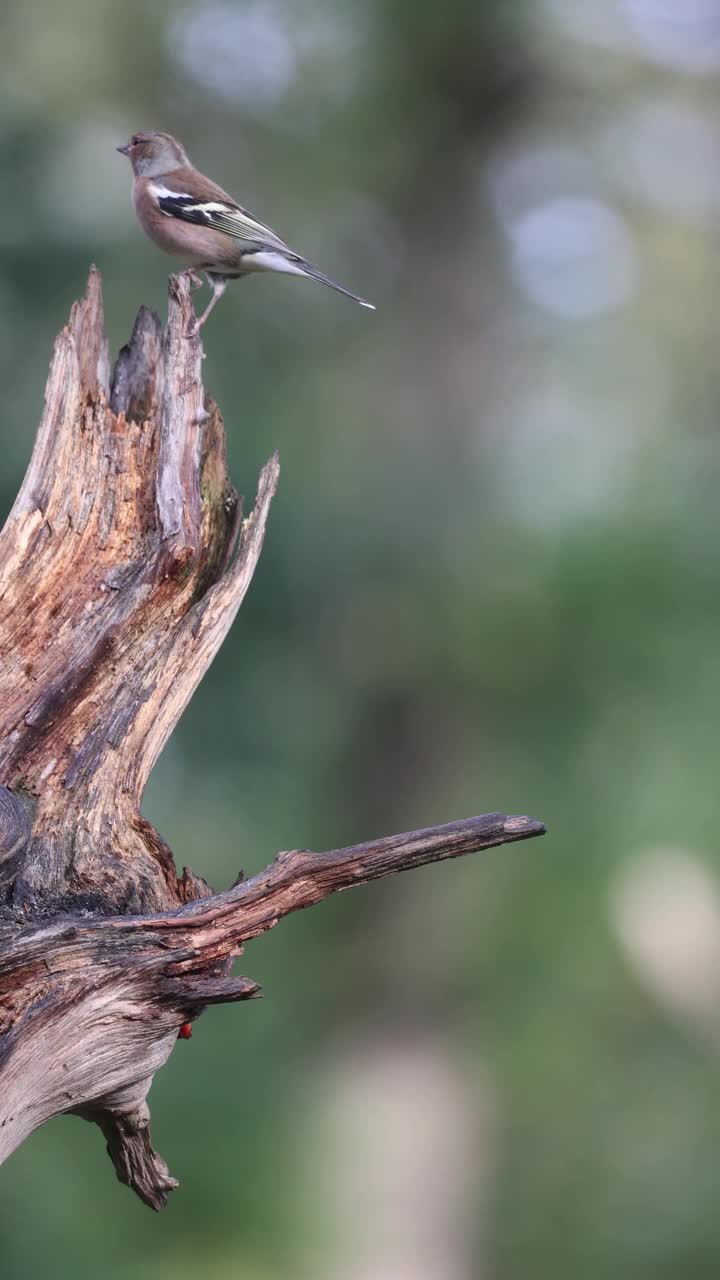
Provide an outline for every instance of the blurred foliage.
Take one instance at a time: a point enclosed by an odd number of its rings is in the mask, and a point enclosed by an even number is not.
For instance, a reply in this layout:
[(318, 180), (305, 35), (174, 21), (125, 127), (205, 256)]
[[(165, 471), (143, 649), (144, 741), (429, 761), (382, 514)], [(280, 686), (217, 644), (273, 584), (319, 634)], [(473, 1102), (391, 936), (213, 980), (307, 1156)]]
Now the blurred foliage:
[[(279, 847), (328, 847), (495, 808), (544, 818), (549, 837), (357, 891), (286, 922), (242, 960), (267, 993), (263, 1003), (208, 1013), (158, 1078), (152, 1096), (155, 1139), (183, 1186), (160, 1219), (115, 1184), (97, 1131), (66, 1118), (35, 1134), (1, 1172), (3, 1280), (37, 1275), (272, 1280), (284, 1276), (387, 1280), (716, 1276), (720, 1263), (718, 1038), (697, 1020), (681, 957), (716, 921), (675, 895), (666, 916), (639, 923), (627, 906), (625, 872), (643, 854), (665, 846), (719, 873), (717, 747), (720, 694), (717, 496), (720, 474), (716, 316), (720, 19), (708, 3), (429, 0), (124, 0), (6, 0), (0, 15), (0, 157), (7, 180), (0, 210), (0, 351), (3, 514), (9, 509), (30, 453), (52, 341), (94, 260), (102, 269), (111, 346), (124, 342), (141, 301), (162, 310), (168, 264), (139, 234), (130, 211), (127, 163), (112, 150), (136, 128), (169, 128), (196, 162), (325, 269), (378, 304), (374, 316), (302, 281), (251, 280), (232, 287), (206, 328), (206, 381), (225, 413), (233, 476), (249, 497), (262, 461), (279, 447), (283, 470), (263, 559), (237, 624), (155, 772), (145, 808), (183, 862), (222, 886), (263, 866)], [(658, 969), (665, 939), (681, 921), (677, 968)]]

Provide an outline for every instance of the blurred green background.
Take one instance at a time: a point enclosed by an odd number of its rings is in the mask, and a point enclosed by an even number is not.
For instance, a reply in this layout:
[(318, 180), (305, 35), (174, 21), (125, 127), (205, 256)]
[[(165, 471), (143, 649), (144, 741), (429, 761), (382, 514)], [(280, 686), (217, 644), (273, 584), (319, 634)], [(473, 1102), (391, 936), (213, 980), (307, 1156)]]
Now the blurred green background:
[(166, 128), (180, 137), (197, 163), (332, 275), (377, 303), (375, 316), (310, 283), (270, 277), (232, 286), (205, 329), (205, 381), (225, 410), (233, 479), (249, 497), (263, 460), (278, 447), (283, 469), (262, 561), (237, 623), (155, 772), (145, 809), (184, 862), (221, 887), (290, 846), (320, 849), (493, 809), (532, 814), (548, 823), (549, 836), (356, 891), (293, 918), (249, 948), (241, 967), (264, 985), (264, 1001), (208, 1013), (158, 1077), (151, 1095), (154, 1136), (182, 1187), (158, 1218), (116, 1183), (97, 1130), (68, 1118), (37, 1132), (0, 1172), (0, 1254), (3, 1280), (40, 1276), (151, 1280), (519, 1280), (526, 1277), (717, 1277), (720, 1267), (720, 795), (716, 778), (720, 685), (718, 222), (720, 211), (720, 11), (715, 0), (269, 0), (64, 0), (6, 0), (0, 15), (0, 326), (2, 515), (8, 510), (30, 454), (53, 339), (95, 260), (102, 271), (111, 347), (124, 343), (141, 301), (164, 311), (168, 261), (141, 237), (130, 209), (128, 164), (112, 149), (137, 128)]

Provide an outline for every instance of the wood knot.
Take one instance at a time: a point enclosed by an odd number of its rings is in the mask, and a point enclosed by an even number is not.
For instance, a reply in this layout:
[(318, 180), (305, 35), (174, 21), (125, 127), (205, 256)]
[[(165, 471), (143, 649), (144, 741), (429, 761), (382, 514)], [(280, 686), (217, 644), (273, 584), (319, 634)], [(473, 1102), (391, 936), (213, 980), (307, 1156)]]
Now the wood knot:
[(0, 863), (17, 856), (24, 851), (30, 841), (31, 829), (30, 820), (24, 804), (13, 792), (0, 785)]
[(168, 568), (168, 576), (175, 578), (182, 577), (194, 561), (196, 553), (192, 546), (183, 546), (173, 553)]
[(181, 583), (193, 570), (197, 561), (197, 551), (192, 545), (178, 545), (171, 542), (165, 545), (163, 553), (158, 562), (158, 576), (163, 582)]

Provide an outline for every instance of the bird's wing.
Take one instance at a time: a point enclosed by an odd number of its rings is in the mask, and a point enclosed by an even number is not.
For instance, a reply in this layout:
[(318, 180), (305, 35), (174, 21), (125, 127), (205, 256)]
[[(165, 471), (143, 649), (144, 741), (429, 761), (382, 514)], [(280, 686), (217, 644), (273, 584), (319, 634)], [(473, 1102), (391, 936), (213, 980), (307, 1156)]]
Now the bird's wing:
[(252, 255), (255, 269), (293, 273), (312, 278), (351, 298), (363, 306), (375, 310), (372, 304), (334, 282), (311, 263), (294, 251), (269, 228), (236, 203), (225, 191), (203, 175), (188, 167), (180, 167), (164, 177), (141, 179), (145, 189), (162, 215), (220, 231), (241, 243), (240, 252)]
[(207, 226), (255, 246), (266, 246), (289, 251), (287, 245), (269, 228), (255, 219), (244, 209), (208, 180), (203, 183), (202, 189), (194, 194), (182, 187), (197, 187), (197, 182), (183, 182), (178, 173), (171, 182), (161, 179), (151, 180), (150, 189), (159, 209), (164, 215), (199, 225)]

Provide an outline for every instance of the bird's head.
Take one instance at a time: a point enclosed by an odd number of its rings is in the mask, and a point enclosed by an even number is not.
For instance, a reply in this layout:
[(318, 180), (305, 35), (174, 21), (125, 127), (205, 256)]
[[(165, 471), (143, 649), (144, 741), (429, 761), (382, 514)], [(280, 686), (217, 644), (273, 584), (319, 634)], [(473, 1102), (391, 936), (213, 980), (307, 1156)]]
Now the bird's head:
[(117, 148), (119, 152), (129, 158), (134, 174), (139, 177), (156, 177), (161, 176), (189, 163), (188, 157), (182, 145), (170, 135), (163, 132), (150, 131), (134, 133), (127, 143)]

